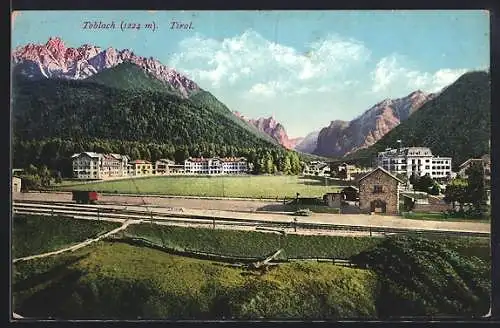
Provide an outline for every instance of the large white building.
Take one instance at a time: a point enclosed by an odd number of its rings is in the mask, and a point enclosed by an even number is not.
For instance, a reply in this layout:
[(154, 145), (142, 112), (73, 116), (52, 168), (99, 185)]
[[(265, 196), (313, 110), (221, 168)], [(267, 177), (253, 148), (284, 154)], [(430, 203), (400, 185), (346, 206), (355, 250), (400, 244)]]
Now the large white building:
[(121, 177), (127, 175), (127, 167), (129, 159), (127, 155), (113, 154), (103, 154), (92, 152), (82, 152), (84, 153), (75, 154), (71, 156), (73, 172), (73, 177), (79, 179), (101, 179), (113, 177)]
[(305, 163), (304, 162), (303, 175), (324, 176), (329, 176), (331, 172), (331, 169), (329, 164), (324, 162), (318, 161), (313, 161), (309, 163)]
[(204, 174), (208, 175), (217, 174), (243, 174), (248, 172), (248, 164), (246, 158), (241, 157), (237, 158), (232, 157), (230, 158), (214, 158), (190, 158), (185, 160), (184, 165), (184, 174)]
[(444, 157), (434, 156), (429, 148), (425, 147), (407, 147), (405, 148), (392, 149), (388, 148), (386, 151), (378, 153), (377, 160), (377, 165), (393, 173), (400, 174), (405, 174), (408, 178), (414, 173), (419, 176), (423, 176), (427, 174), (432, 178), (437, 180), (449, 178), (452, 174), (451, 167), (452, 157)]

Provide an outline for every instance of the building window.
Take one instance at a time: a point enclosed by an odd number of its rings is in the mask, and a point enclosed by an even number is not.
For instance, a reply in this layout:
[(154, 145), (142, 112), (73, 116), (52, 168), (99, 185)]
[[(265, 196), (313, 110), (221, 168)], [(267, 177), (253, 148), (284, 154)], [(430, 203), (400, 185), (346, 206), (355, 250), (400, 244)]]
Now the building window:
[(425, 169), (429, 169), (431, 167), (427, 165), (426, 164)]
[(380, 185), (374, 185), (373, 193), (382, 193), (383, 191), (383, 187)]

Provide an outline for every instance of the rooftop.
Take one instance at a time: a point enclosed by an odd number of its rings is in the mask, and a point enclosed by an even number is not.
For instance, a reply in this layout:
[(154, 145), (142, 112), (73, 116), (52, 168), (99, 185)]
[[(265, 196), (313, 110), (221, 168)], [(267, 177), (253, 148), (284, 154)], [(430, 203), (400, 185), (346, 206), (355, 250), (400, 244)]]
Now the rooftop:
[(191, 157), (186, 161), (195, 162), (207, 162), (210, 160), (219, 160), (223, 162), (236, 162), (247, 161), (246, 158), (242, 157), (229, 157), (221, 158), (217, 157), (211, 158), (202, 158), (204, 157), (198, 158), (191, 158)]
[(83, 152), (81, 153), (77, 153), (72, 155), (71, 158), (75, 158), (81, 156), (81, 155), (85, 155), (93, 158), (97, 158), (102, 156), (101, 154), (94, 152)]
[(394, 156), (433, 156), (432, 152), (431, 152), (430, 148), (426, 147), (403, 147), (405, 148), (400, 148), (396, 149), (388, 148), (383, 152), (379, 152), (378, 155), (381, 156), (385, 156), (389, 157)]
[(398, 181), (399, 182), (404, 184), (405, 182), (400, 179), (392, 174), (386, 170), (379, 166), (367, 174), (362, 177), (358, 180), (358, 183), (362, 181), (364, 179), (371, 175), (377, 171), (381, 171), (390, 177)]
[(139, 160), (135, 160), (130, 163), (135, 164), (150, 164), (152, 163), (146, 160), (142, 160), (138, 159)]

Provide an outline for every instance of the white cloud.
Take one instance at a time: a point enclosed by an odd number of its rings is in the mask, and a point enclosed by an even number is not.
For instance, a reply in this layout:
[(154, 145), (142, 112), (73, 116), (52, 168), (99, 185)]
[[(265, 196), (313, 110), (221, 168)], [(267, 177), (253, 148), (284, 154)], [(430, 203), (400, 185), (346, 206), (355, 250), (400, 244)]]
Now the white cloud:
[(372, 92), (377, 93), (391, 93), (392, 90), (399, 90), (404, 89), (404, 92), (412, 91), (416, 89), (420, 89), (427, 92), (436, 92), (448, 85), (452, 83), (469, 69), (441, 69), (434, 72), (424, 72), (417, 70), (413, 70), (405, 67), (400, 63), (404, 60), (397, 53), (383, 58), (379, 61), (371, 74), (372, 80)]
[(253, 30), (247, 30), (241, 35), (219, 41), (197, 35), (184, 40), (180, 44), (180, 52), (173, 55), (169, 63), (173, 67), (185, 73), (200, 84), (215, 88), (223, 86), (231, 86), (241, 82), (250, 94), (259, 94), (271, 96), (278, 92), (292, 94), (303, 93), (305, 89), (318, 90), (322, 85), (330, 83), (338, 83), (342, 86), (340, 75), (345, 73), (346, 69), (367, 61), (371, 52), (361, 43), (355, 40), (343, 39), (334, 35), (307, 45), (308, 52), (302, 53), (292, 47), (267, 40)]
[(259, 83), (255, 84), (250, 88), (249, 93), (251, 95), (270, 96), (274, 96), (279, 93), (284, 91), (286, 87), (286, 83), (283, 83), (275, 81), (270, 81), (272, 82), (264, 83)]

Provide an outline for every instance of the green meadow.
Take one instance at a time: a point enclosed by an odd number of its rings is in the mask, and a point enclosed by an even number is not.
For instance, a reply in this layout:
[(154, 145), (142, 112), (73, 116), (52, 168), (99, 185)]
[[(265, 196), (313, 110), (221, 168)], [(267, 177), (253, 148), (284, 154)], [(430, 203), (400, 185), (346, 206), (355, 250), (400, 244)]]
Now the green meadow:
[(341, 189), (341, 186), (332, 185), (330, 180), (318, 178), (309, 178), (294, 176), (252, 176), (247, 176), (157, 176), (109, 181), (92, 182), (83, 184), (75, 183), (71, 184), (66, 182), (57, 188), (61, 190), (91, 190), (110, 193), (171, 195), (188, 196), (201, 196), (246, 198), (266, 198), (279, 199), (296, 197), (297, 192), (303, 197), (321, 197), (327, 192), (331, 192)]

